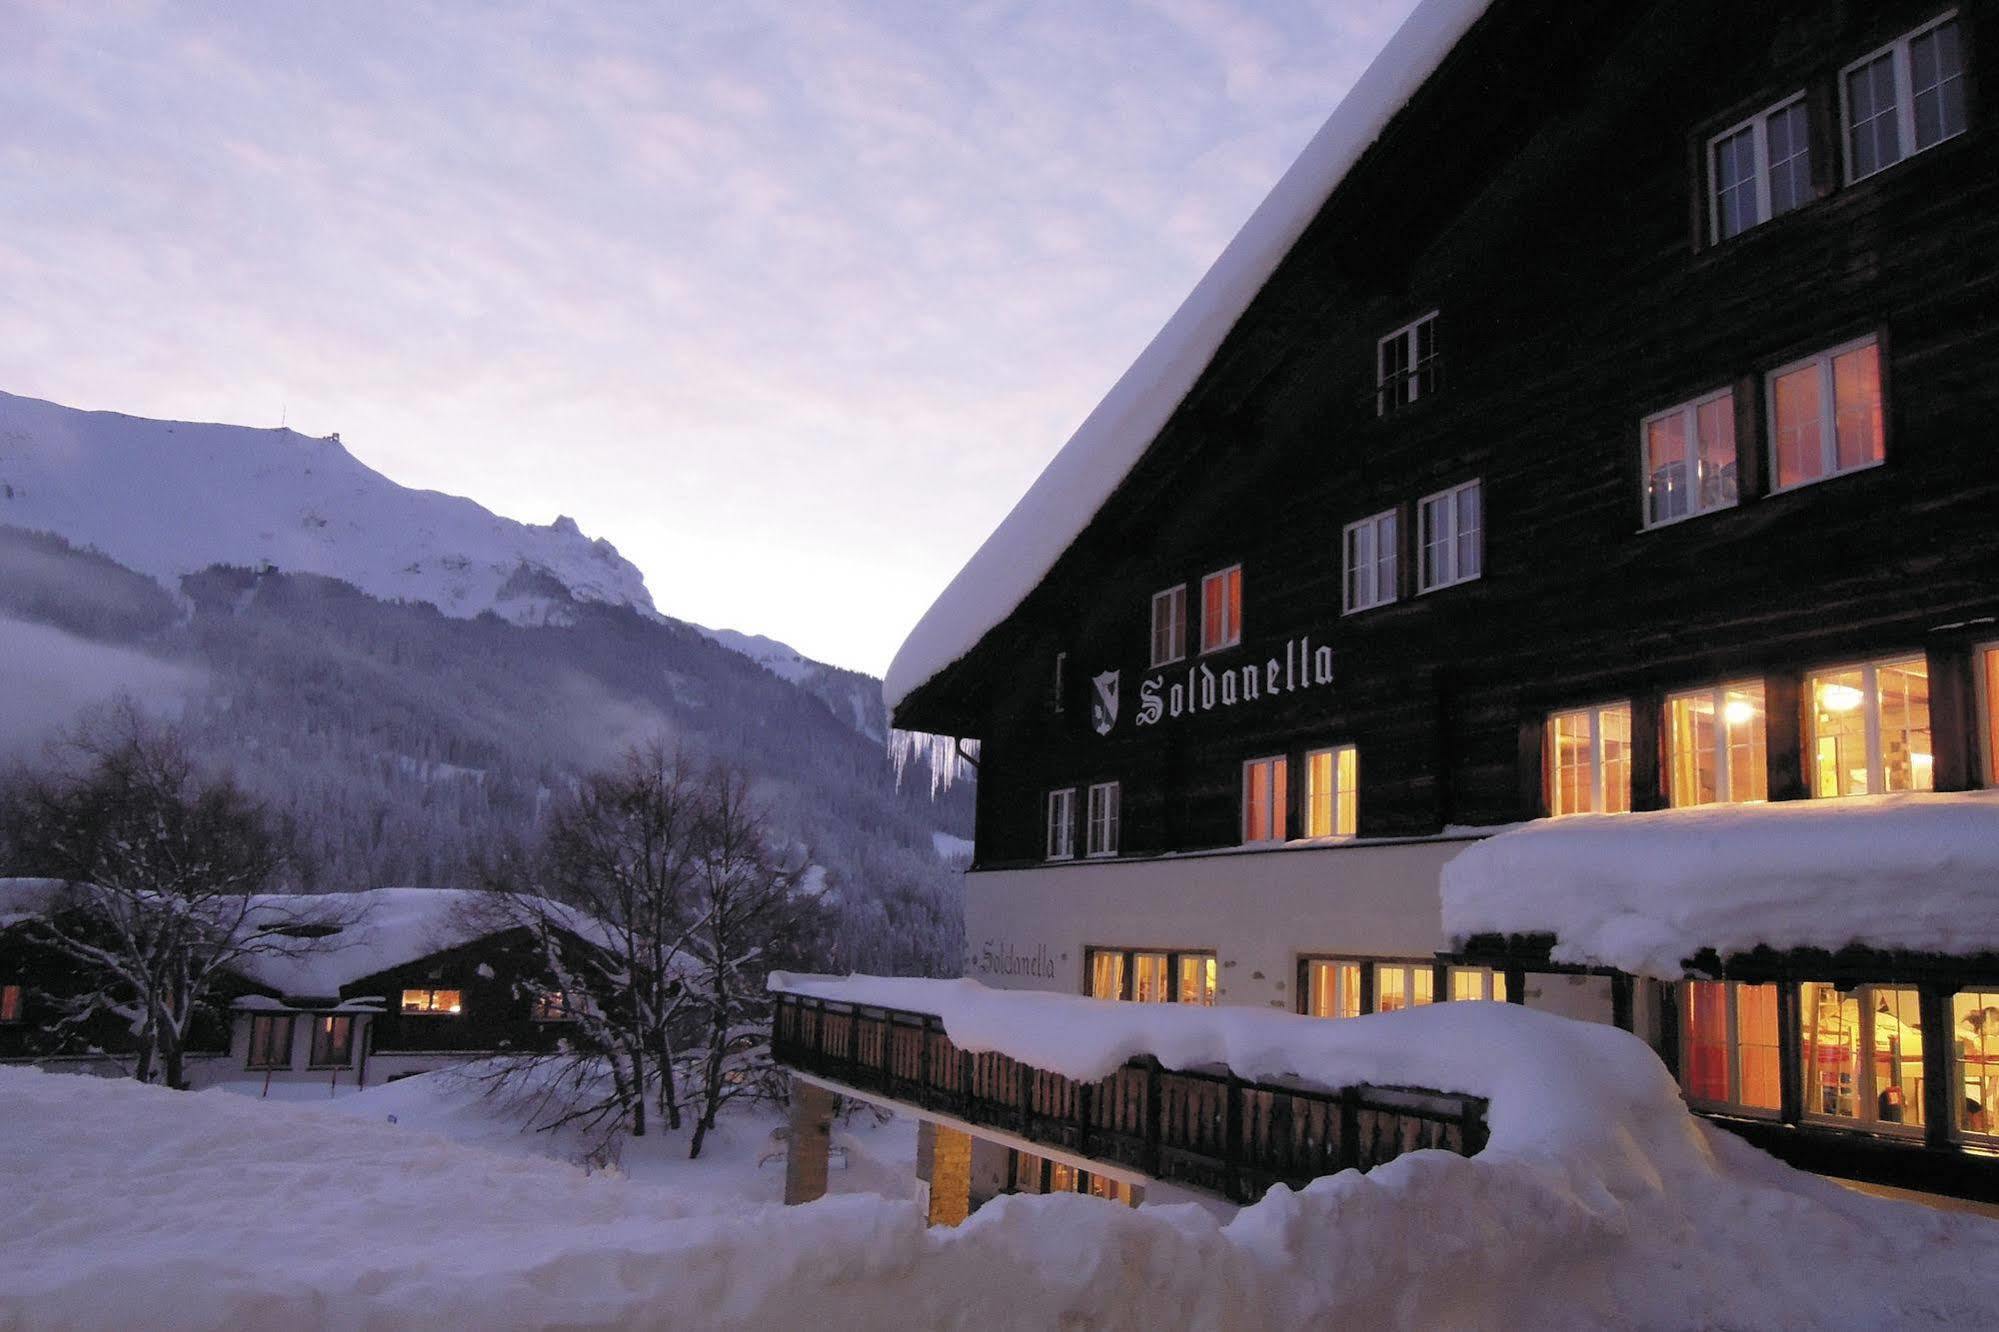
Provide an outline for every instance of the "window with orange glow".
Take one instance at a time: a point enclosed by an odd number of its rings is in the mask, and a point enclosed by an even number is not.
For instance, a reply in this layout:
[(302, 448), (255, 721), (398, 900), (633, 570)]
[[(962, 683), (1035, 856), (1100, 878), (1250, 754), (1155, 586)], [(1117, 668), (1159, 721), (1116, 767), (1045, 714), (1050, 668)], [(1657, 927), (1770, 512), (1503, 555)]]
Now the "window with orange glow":
[(1452, 966), (1449, 970), (1452, 1001), (1484, 1001), (1505, 1002), (1508, 996), (1504, 974), (1485, 967)]
[(1375, 992), (1375, 1012), (1388, 1013), (1411, 1007), (1428, 1005), (1434, 1002), (1434, 968), (1428, 964), (1378, 964), (1374, 968)]
[(1769, 375), (1770, 429), (1775, 489), (1783, 490), (1878, 464), (1884, 460), (1883, 405), (1878, 342), (1872, 337), (1823, 353)]
[(1212, 1007), (1217, 997), (1217, 960), (1212, 952), (1089, 948), (1085, 952), (1089, 991), (1092, 998), (1148, 1003), (1186, 1003)]
[(571, 1005), (567, 995), (561, 991), (545, 990), (534, 994), (530, 1017), (533, 1022), (555, 1022), (576, 1021), (579, 1015), (577, 1009)]
[(1316, 838), (1355, 835), (1357, 823), (1357, 751), (1353, 745), (1309, 752), (1306, 756), (1305, 837)]
[(404, 989), (402, 993), (401, 1010), (405, 1015), (426, 1015), (449, 1016), (462, 1013), (462, 995), (458, 989)]
[(1670, 805), (1677, 808), (1716, 803), (1760, 802), (1767, 799), (1766, 716), (1764, 684), (1750, 679), (1712, 688), (1674, 694), (1667, 700), (1665, 745)]
[(1306, 964), (1307, 988), (1306, 1014), (1319, 1017), (1354, 1017), (1363, 1014), (1362, 964), (1358, 962), (1313, 959)]
[(1645, 523), (1652, 527), (1737, 503), (1737, 470), (1733, 392), (1722, 390), (1647, 418), (1641, 427), (1646, 483)]
[(1804, 1111), (1809, 1115), (1875, 1128), (1920, 1127), (1923, 1123), (1923, 1040), (1918, 992), (1910, 986), (1859, 986), (1845, 992), (1828, 983), (1808, 982), (1800, 987), (1801, 1060), (1804, 1076)]
[(1776, 986), (1712, 981), (1688, 981), (1681, 989), (1682, 1055), (1682, 1084), (1689, 1100), (1713, 1106), (1772, 1112), (1780, 1108), (1779, 1036)]
[(313, 1020), (310, 1065), (317, 1068), (347, 1067), (351, 1064), (353, 1037), (353, 1017), (346, 1015), (322, 1015)]
[(1631, 708), (1627, 701), (1553, 714), (1546, 724), (1544, 770), (1548, 807), (1551, 815), (1628, 812), (1631, 807)]
[(1179, 975), (1176, 1002), (1201, 1006), (1215, 1006), (1217, 993), (1217, 959), (1211, 954), (1182, 954), (1176, 956)]
[(1125, 955), (1122, 951), (1098, 949), (1090, 952), (1089, 958), (1090, 994), (1094, 999), (1119, 1000), (1124, 999)]
[(24, 1021), (23, 987), (18, 984), (0, 985), (0, 1024), (14, 1024)]
[(1934, 789), (1928, 665), (1924, 657), (1910, 656), (1815, 672), (1809, 680), (1812, 728), (1810, 758), (1813, 795), (1823, 797)]
[(1954, 1087), (1957, 1092), (1952, 1110), (1959, 1134), (1990, 1141), (1999, 1140), (1999, 991), (1961, 991), (1952, 996)]
[(1242, 634), (1242, 566), (1234, 566), (1205, 576), (1202, 581), (1202, 617), (1201, 652), (1206, 653), (1240, 644)]
[(1284, 841), (1287, 833), (1288, 775), (1286, 757), (1279, 756), (1248, 761), (1244, 766), (1242, 836), (1245, 843)]
[(1981, 648), (1979, 679), (1983, 716), (1982, 739), (1989, 786), (1999, 787), (1999, 643)]

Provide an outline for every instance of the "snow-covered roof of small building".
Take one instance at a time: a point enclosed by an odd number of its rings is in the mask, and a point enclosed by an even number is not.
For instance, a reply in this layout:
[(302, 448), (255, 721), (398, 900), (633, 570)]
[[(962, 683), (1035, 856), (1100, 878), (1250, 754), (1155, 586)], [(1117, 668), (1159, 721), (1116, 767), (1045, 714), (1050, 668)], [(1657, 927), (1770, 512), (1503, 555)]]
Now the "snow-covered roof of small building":
[(1091, 520), (1167, 423), (1252, 301), (1355, 163), (1488, 7), (1491, 0), (1422, 0), (1196, 287), (912, 630), (885, 674), (884, 697), (891, 710), (924, 683), (967, 653), (1022, 602)]
[(1838, 950), (1850, 945), (1952, 956), (1999, 952), (1999, 792), (1907, 794), (1546, 819), (1477, 842), (1442, 870), (1442, 910), (1446, 932), (1459, 942), (1480, 934), (1553, 934), (1557, 962), (1608, 966), (1665, 980), (1684, 976), (1683, 963), (1705, 948), (1725, 957), (1757, 948)]

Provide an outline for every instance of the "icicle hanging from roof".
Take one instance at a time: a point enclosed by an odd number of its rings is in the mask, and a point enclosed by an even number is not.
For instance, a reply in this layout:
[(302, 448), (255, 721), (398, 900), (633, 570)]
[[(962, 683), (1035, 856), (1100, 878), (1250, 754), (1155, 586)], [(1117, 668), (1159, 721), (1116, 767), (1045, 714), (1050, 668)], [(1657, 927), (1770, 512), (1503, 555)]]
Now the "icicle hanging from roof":
[(930, 773), (931, 799), (935, 798), (961, 780), (970, 780), (974, 774), (979, 742), (917, 731), (908, 731), (891, 728), (888, 735), (887, 748), (898, 788), (902, 785), (906, 767), (913, 763), (927, 764)]

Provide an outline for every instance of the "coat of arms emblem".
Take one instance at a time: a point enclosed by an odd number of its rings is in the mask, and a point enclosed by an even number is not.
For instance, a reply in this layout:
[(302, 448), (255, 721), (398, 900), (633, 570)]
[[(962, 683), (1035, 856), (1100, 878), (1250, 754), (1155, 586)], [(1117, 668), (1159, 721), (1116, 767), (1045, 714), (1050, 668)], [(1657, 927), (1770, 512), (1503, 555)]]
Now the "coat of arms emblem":
[(1093, 691), (1091, 720), (1095, 731), (1100, 735), (1108, 735), (1114, 726), (1118, 716), (1120, 692), (1120, 670), (1111, 670), (1095, 676), (1092, 681)]

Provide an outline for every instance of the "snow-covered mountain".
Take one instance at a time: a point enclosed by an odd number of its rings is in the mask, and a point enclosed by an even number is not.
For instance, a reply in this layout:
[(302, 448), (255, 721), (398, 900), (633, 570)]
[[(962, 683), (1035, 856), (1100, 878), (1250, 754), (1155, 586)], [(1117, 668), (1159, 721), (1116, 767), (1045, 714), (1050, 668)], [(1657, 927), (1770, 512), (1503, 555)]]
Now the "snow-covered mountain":
[(108, 412), (89, 412), (0, 392), (0, 524), (51, 532), (174, 587), (180, 577), (220, 563), (336, 577), (381, 600), (431, 603), (448, 616), (466, 618), (491, 610), (520, 625), (563, 621), (572, 600), (628, 606), (650, 616), (655, 608), (641, 573), (606, 540), (591, 540), (566, 516), (542, 527), (502, 518), (469, 499), (403, 487), (352, 457), (335, 436), (315, 440), (288, 430), (159, 421)]

